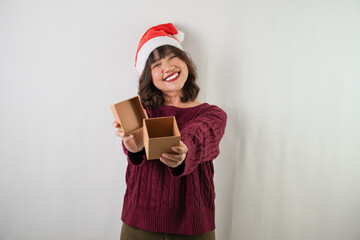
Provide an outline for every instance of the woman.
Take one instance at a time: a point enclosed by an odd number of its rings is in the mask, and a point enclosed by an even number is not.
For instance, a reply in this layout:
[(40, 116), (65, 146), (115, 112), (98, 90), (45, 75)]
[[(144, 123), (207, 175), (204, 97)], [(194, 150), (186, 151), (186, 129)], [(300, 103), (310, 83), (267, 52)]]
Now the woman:
[[(217, 106), (206, 103), (200, 103), (197, 99), (199, 88), (195, 82), (197, 76), (195, 67), (190, 57), (183, 51), (180, 43), (184, 36), (171, 23), (167, 23), (150, 28), (144, 35), (141, 40), (137, 51), (135, 65), (140, 74), (138, 93), (149, 118), (171, 116), (175, 116), (181, 135), (180, 145), (172, 148), (176, 154), (164, 153), (160, 159), (147, 161), (145, 154), (142, 129), (126, 137), (120, 129), (116, 130), (116, 135), (122, 137), (124, 153), (127, 155), (128, 163), (126, 174), (127, 187), (124, 199), (122, 217), (123, 225), (121, 233), (121, 240), (151, 239), (192, 239), (215, 239), (215, 212), (214, 201), (215, 197), (213, 177), (214, 171), (213, 160), (219, 155), (219, 144), (224, 133), (227, 119), (226, 113)], [(119, 124), (114, 121), (114, 127), (119, 128)]]

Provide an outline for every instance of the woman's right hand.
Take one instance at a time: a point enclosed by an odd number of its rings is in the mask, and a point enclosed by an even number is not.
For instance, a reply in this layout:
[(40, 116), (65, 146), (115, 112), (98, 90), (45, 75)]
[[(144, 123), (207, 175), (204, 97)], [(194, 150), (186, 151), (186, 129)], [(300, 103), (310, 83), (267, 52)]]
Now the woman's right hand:
[(129, 135), (125, 135), (125, 133), (119, 128), (121, 127), (120, 124), (114, 121), (113, 124), (114, 127), (118, 129), (117, 130), (115, 133), (117, 136), (121, 137), (126, 148), (131, 152), (135, 153), (140, 151), (144, 148), (143, 137), (143, 129), (141, 129)]

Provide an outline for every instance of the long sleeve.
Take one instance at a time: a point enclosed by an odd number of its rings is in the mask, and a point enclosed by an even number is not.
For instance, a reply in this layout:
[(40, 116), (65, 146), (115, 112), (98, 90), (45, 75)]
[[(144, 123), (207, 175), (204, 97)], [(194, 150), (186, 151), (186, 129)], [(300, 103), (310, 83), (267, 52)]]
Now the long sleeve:
[(181, 141), (188, 147), (188, 151), (185, 161), (178, 167), (173, 169), (169, 168), (173, 176), (180, 177), (188, 174), (195, 170), (198, 165), (204, 162), (213, 160), (220, 154), (219, 145), (225, 131), (227, 116), (225, 112), (216, 106), (213, 106), (205, 112), (185, 124), (181, 131)]
[(133, 153), (129, 151), (128, 150), (125, 146), (123, 142), (122, 141), (123, 150), (126, 155), (127, 155), (127, 159), (130, 164), (137, 166), (141, 165), (146, 160), (145, 153), (145, 148), (140, 151), (136, 153)]

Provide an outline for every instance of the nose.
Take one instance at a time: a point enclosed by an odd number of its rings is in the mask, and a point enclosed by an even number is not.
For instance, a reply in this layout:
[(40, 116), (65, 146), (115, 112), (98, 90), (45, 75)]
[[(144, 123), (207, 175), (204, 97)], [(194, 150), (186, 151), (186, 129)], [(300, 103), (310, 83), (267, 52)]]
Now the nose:
[(162, 63), (163, 69), (164, 72), (168, 72), (172, 70), (172, 65), (169, 60), (164, 60), (163, 65)]

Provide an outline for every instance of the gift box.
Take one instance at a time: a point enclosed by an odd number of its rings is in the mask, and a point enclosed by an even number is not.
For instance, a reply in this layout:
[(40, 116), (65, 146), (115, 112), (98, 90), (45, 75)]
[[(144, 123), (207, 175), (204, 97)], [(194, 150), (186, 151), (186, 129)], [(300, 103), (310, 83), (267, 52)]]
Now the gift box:
[(146, 113), (141, 104), (140, 98), (137, 96), (132, 98), (131, 98), (115, 104), (111, 106), (110, 107), (115, 118), (115, 121), (120, 124), (120, 129), (127, 135), (132, 133), (142, 128), (143, 126), (143, 119), (147, 119), (148, 118)]
[(171, 147), (180, 145), (180, 133), (176, 122), (175, 117), (159, 117), (155, 118), (143, 119), (143, 139), (145, 147), (146, 154), (147, 160), (159, 159), (162, 153), (176, 153), (170, 149)]

